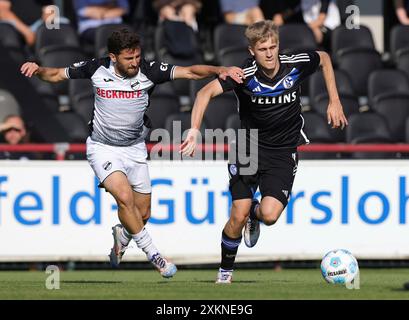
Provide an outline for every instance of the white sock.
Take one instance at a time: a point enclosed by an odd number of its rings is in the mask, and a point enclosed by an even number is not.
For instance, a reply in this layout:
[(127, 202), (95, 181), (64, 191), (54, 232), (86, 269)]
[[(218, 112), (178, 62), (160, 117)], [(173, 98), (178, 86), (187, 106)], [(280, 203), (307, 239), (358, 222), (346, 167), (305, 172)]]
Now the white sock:
[(135, 241), (138, 247), (139, 248), (143, 250), (147, 256), (150, 261), (155, 254), (159, 254), (159, 253), (156, 247), (155, 247), (149, 234), (145, 228), (144, 228), (137, 234), (132, 235), (133, 240)]
[(124, 227), (123, 227), (119, 237), (119, 239), (122, 245), (126, 247), (129, 243), (131, 241), (132, 237), (127, 231)]

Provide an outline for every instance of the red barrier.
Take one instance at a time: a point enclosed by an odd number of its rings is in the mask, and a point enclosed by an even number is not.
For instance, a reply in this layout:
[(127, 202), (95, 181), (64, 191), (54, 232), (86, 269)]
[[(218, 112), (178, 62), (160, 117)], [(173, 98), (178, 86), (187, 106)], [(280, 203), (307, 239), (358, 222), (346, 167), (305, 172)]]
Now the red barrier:
[[(311, 144), (301, 146), (297, 149), (301, 152), (319, 152), (342, 153), (365, 152), (409, 152), (409, 144), (358, 144), (354, 145), (350, 144)], [(54, 144), (28, 144), (14, 145), (0, 144), (0, 151), (17, 152), (29, 152), (56, 153), (56, 160), (64, 160), (66, 153), (86, 153), (86, 144), (80, 144), (56, 143)], [(229, 148), (227, 144), (200, 144), (196, 147), (198, 152), (228, 152)], [(165, 145), (147, 144), (148, 150), (151, 151), (155, 146), (155, 151), (163, 150), (161, 151), (171, 152), (176, 149), (178, 152), (179, 148), (179, 145)]]

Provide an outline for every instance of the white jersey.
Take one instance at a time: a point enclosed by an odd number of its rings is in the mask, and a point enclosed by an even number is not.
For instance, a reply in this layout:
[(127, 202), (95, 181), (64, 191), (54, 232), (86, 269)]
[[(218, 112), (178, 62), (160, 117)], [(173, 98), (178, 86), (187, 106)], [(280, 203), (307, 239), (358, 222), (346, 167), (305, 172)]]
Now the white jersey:
[(76, 63), (65, 69), (66, 75), (70, 79), (82, 79), (87, 78), (92, 80), (95, 98), (93, 116), (89, 124), (91, 133), (90, 132), (91, 140), (114, 146), (129, 146), (144, 141), (148, 132), (150, 126), (150, 122), (145, 113), (149, 105), (149, 97), (152, 92), (155, 85), (172, 80), (175, 67), (166, 63), (148, 62), (141, 60), (139, 71), (136, 76), (130, 78), (122, 77), (116, 74), (113, 64), (108, 56), (104, 58)]

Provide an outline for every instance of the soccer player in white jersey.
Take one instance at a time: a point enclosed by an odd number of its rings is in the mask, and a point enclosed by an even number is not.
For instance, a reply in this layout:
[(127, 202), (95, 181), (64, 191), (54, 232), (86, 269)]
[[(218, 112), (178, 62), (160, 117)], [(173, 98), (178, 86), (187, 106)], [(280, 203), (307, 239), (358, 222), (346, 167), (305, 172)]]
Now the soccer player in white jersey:
[[(235, 258), (242, 238), (242, 232), (244, 228), (244, 243), (251, 248), (257, 243), (260, 232), (260, 221), (269, 226), (276, 222), (288, 203), (297, 169), (298, 161), (297, 146), (310, 142), (303, 131), (304, 120), (301, 114), (300, 84), (320, 67), (322, 68), (329, 99), (327, 114), (328, 124), (332, 124), (333, 128), (342, 128), (348, 124), (337, 91), (333, 69), (329, 55), (321, 51), (294, 52), (290, 55), (279, 54), (279, 38), (278, 29), (270, 20), (258, 22), (248, 27), (246, 31), (251, 57), (244, 62), (243, 67), (245, 75), (243, 83), (236, 83), (230, 79), (213, 81), (200, 90), (196, 97), (192, 113), (192, 128), (181, 148), (183, 155), (192, 155), (195, 150), (197, 137), (204, 113), (211, 98), (218, 96), (224, 92), (233, 90), (238, 99), (241, 127), (246, 133), (245, 143), (237, 141), (244, 148), (237, 148), (238, 154), (251, 153), (253, 145), (257, 150), (257, 156), (249, 154), (254, 160), (257, 170), (253, 173), (242, 173), (241, 168), (246, 165), (240, 162), (240, 157), (227, 166), (230, 178), (229, 189), (233, 200), (230, 217), (222, 232), (221, 251), (221, 262), (216, 283), (231, 283)], [(254, 199), (257, 188), (259, 188), (262, 200)]]
[(95, 94), (95, 102), (93, 116), (90, 122), (90, 135), (86, 141), (88, 162), (99, 179), (102, 187), (114, 197), (118, 205), (118, 214), (121, 224), (113, 227), (114, 244), (109, 256), (112, 266), (118, 266), (129, 243), (133, 239), (149, 260), (158, 270), (162, 276), (168, 278), (173, 276), (177, 270), (176, 266), (161, 255), (144, 226), (150, 217), (151, 199), (151, 184), (148, 170), (145, 140), (148, 131), (149, 121), (145, 113), (149, 105), (149, 97), (155, 85), (175, 79), (200, 79), (215, 75), (225, 78), (229, 76), (240, 82), (244, 74), (240, 68), (232, 67), (228, 68), (203, 65), (196, 65), (185, 67), (175, 66), (161, 62), (147, 62), (141, 56), (141, 48), (137, 34), (126, 29), (120, 29), (112, 33), (107, 42), (109, 57), (76, 63), (66, 68), (53, 68), (41, 67), (31, 61), (22, 65), (21, 72), (28, 77), (35, 75), (44, 81), (57, 82), (69, 79), (87, 78), (92, 80)]

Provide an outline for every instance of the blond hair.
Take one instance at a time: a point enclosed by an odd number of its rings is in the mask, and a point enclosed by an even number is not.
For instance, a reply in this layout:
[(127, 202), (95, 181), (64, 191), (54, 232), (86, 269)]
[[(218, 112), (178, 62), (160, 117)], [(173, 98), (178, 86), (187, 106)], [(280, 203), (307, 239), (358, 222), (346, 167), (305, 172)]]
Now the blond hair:
[(270, 37), (278, 43), (279, 39), (278, 27), (270, 20), (264, 20), (255, 23), (247, 27), (246, 32), (245, 30), (245, 35), (251, 47), (254, 47), (258, 41), (264, 42), (268, 40)]

